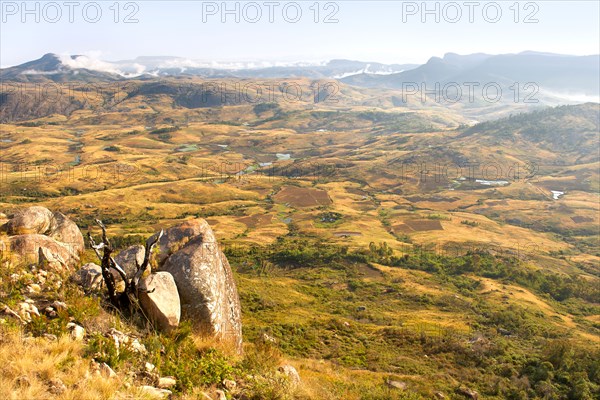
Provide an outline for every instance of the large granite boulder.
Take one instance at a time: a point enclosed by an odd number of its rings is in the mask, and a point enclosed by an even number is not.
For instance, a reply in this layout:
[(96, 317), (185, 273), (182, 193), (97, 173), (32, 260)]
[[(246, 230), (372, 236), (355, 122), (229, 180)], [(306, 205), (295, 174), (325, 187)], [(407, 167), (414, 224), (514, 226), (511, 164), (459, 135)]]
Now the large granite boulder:
[(50, 237), (72, 248), (75, 253), (79, 254), (83, 252), (85, 248), (84, 237), (76, 224), (63, 214), (59, 212), (55, 212), (52, 217), (50, 229), (46, 234)]
[(168, 256), (161, 269), (168, 272), (174, 277), (181, 300), (183, 316), (191, 320), (200, 332), (233, 343), (241, 353), (242, 346), (240, 302), (237, 289), (229, 263), (217, 244), (212, 230), (207, 222), (202, 219), (194, 219), (167, 230), (159, 242), (161, 253)]
[(22, 210), (17, 211), (7, 223), (7, 233), (10, 235), (37, 234), (44, 234), (48, 232), (52, 226), (53, 216), (52, 212), (45, 207), (37, 206), (33, 206)]
[[(132, 279), (136, 272), (137, 272), (138, 266), (141, 266), (144, 260), (145, 252), (144, 246), (140, 245), (133, 245), (118, 253), (114, 258), (116, 263), (121, 267), (126, 274), (128, 279)], [(114, 277), (116, 282), (123, 281), (119, 273), (113, 269), (110, 269), (111, 273)]]
[(69, 246), (57, 241), (50, 237), (39, 234), (25, 234), (8, 237), (10, 250), (12, 254), (17, 256), (23, 261), (38, 264), (43, 264), (56, 270), (61, 270), (70, 268), (76, 266), (79, 262), (79, 255)]
[(170, 228), (165, 231), (158, 244), (160, 250), (158, 260), (161, 266), (169, 256), (184, 246), (189, 241), (194, 238), (201, 237), (206, 246), (210, 245), (215, 246), (217, 243), (213, 232), (210, 226), (206, 220), (199, 218), (185, 221), (179, 225)]
[(142, 308), (147, 317), (155, 323), (157, 327), (163, 331), (169, 331), (177, 327), (179, 324), (181, 313), (181, 309), (179, 296), (176, 284), (171, 274), (165, 271), (161, 271), (143, 278), (140, 282), (138, 288), (138, 296)]
[(45, 207), (37, 206), (33, 206), (18, 211), (9, 219), (4, 228), (10, 236), (26, 235), (31, 234), (45, 235), (70, 248), (70, 251), (76, 254), (81, 254), (84, 250), (85, 246), (83, 236), (76, 224), (63, 214), (59, 212), (53, 213)]

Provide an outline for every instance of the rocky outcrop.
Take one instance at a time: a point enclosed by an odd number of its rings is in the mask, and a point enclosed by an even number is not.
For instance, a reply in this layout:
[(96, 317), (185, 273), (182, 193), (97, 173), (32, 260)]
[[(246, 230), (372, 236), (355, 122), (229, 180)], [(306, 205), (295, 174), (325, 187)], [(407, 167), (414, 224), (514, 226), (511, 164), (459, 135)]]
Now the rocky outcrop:
[(177, 327), (179, 324), (181, 313), (181, 309), (179, 296), (176, 284), (171, 274), (163, 271), (152, 274), (146, 277), (141, 280), (138, 289), (138, 297), (142, 308), (147, 317), (157, 325), (157, 327), (163, 331), (169, 331)]
[(53, 216), (52, 212), (45, 207), (37, 206), (33, 206), (26, 209), (16, 212), (7, 224), (7, 233), (11, 235), (38, 234), (44, 234), (48, 232), (52, 226)]
[(103, 280), (101, 267), (99, 265), (92, 263), (88, 263), (83, 266), (77, 271), (73, 274), (71, 279), (85, 290), (88, 291), (99, 289), (102, 284)]
[(23, 234), (9, 237), (9, 247), (11, 252), (27, 262), (45, 265), (50, 268), (60, 270), (74, 266), (79, 262), (79, 258), (78, 254), (72, 251), (72, 248), (47, 236), (39, 234)]
[(160, 253), (159, 254), (159, 264), (163, 264), (169, 256), (183, 247), (186, 243), (192, 239), (201, 237), (206, 247), (216, 245), (216, 239), (212, 230), (208, 222), (203, 219), (194, 219), (192, 220), (188, 220), (176, 226), (167, 229), (159, 242)]
[(292, 387), (292, 388), (296, 388), (301, 382), (301, 380), (300, 376), (295, 367), (294, 367), (290, 365), (284, 365), (280, 367), (279, 366), (278, 370), (285, 375), (288, 379)]
[(71, 248), (73, 252), (79, 254), (83, 252), (85, 248), (84, 239), (81, 232), (75, 223), (69, 219), (63, 214), (59, 212), (55, 212), (52, 217), (50, 229), (47, 233), (48, 236), (66, 245)]
[[(144, 246), (140, 245), (133, 245), (118, 253), (114, 258), (116, 263), (121, 267), (126, 274), (129, 279), (133, 278), (139, 266), (143, 263), (145, 254)], [(111, 273), (115, 279), (116, 282), (123, 281), (120, 275), (116, 270), (111, 269)]]
[(211, 336), (232, 342), (240, 352), (242, 345), (240, 304), (237, 289), (230, 266), (226, 258), (217, 245), (213, 231), (204, 219), (194, 219), (167, 230), (159, 242), (163, 263), (162, 270), (169, 272), (174, 278), (181, 300), (183, 316), (191, 320), (199, 331)]
[(467, 398), (474, 400), (478, 400), (479, 398), (479, 394), (478, 392), (474, 390), (464, 386), (461, 386), (455, 390), (457, 393), (462, 395)]
[(26, 262), (31, 262), (41, 264), (48, 268), (59, 269), (74, 267), (79, 261), (79, 255), (84, 249), (84, 242), (82, 234), (76, 224), (60, 212), (53, 213), (49, 210), (40, 206), (33, 206), (16, 212), (2, 228), (10, 236), (0, 244), (0, 250), (10, 250), (13, 256), (17, 256)]

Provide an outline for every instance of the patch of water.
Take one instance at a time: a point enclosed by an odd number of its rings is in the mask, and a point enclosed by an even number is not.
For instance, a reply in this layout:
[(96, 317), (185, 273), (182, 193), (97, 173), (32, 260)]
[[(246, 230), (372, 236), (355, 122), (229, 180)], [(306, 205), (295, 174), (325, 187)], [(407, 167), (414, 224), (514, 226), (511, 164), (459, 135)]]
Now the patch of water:
[(476, 179), (475, 182), (481, 184), (481, 185), (492, 186), (505, 186), (509, 184), (509, 182), (508, 181), (500, 180), (482, 180)]

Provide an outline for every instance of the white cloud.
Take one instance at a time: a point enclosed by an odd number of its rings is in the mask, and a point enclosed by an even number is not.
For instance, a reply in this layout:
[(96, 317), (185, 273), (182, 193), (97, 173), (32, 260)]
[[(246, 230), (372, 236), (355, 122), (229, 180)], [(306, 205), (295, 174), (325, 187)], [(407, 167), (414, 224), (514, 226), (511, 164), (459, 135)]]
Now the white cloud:
[(72, 69), (85, 69), (115, 74), (125, 77), (134, 77), (139, 76), (145, 72), (146, 68), (145, 66), (138, 63), (133, 63), (119, 64), (103, 61), (98, 58), (100, 54), (92, 52), (90, 55), (82, 55), (74, 57), (74, 58), (69, 55), (60, 55), (59, 58), (62, 64)]

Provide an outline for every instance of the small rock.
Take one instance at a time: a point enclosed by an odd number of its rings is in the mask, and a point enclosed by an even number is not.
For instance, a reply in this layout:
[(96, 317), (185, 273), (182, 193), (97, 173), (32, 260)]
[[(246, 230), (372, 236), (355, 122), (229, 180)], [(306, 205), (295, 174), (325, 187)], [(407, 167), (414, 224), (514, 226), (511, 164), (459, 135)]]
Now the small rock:
[(113, 338), (117, 350), (122, 346), (128, 347), (130, 349), (135, 352), (142, 353), (148, 352), (144, 345), (140, 343), (138, 339), (132, 339), (126, 334), (115, 329), (116, 328), (111, 328), (108, 333), (108, 335)]
[(176, 385), (177, 382), (175, 378), (171, 376), (166, 376), (168, 377), (163, 377), (159, 378), (158, 385), (159, 388), (163, 389), (167, 389), (172, 387)]
[(143, 354), (147, 353), (147, 351), (146, 347), (142, 344), (140, 343), (138, 339), (133, 339), (131, 342), (130, 346), (133, 351), (139, 353)]
[(27, 286), (27, 289), (28, 293), (33, 294), (37, 294), (41, 292), (42, 290), (39, 284), (31, 284)]
[(439, 399), (444, 399), (447, 397), (441, 392), (436, 392), (435, 395), (436, 398)]
[(288, 377), (289, 380), (293, 387), (296, 387), (301, 381), (301, 379), (298, 372), (297, 371), (294, 366), (288, 365), (282, 365), (284, 366), (280, 366), (278, 370)]
[[(127, 278), (132, 279), (138, 269), (138, 266), (141, 266), (144, 260), (145, 254), (145, 250), (144, 246), (140, 245), (133, 245), (118, 253), (114, 258), (116, 263), (121, 267), (126, 274)], [(111, 269), (111, 274), (115, 277), (115, 281), (122, 281), (121, 275), (115, 270)]]
[(237, 385), (237, 384), (235, 381), (227, 379), (226, 379), (222, 381), (224, 387), (230, 392), (236, 389)]
[(459, 387), (456, 392), (464, 396), (473, 400), (478, 400), (479, 398), (479, 393), (476, 391), (472, 389), (465, 387)]
[(498, 331), (501, 335), (506, 336), (511, 336), (512, 334), (512, 332), (508, 330), (502, 328), (498, 328)]
[(117, 375), (114, 371), (108, 364), (104, 363), (103, 363), (99, 365), (99, 370), (101, 374), (102, 375), (108, 378), (115, 378), (118, 376)]
[(29, 387), (31, 386), (31, 382), (29, 378), (27, 376), (23, 375), (20, 376), (15, 379), (15, 386), (23, 388)]
[(84, 339), (85, 335), (85, 329), (82, 327), (74, 323), (67, 323), (67, 328), (71, 330), (71, 337), (75, 340), (80, 341)]
[(156, 388), (152, 386), (141, 386), (140, 388), (147, 394), (151, 396), (156, 398), (163, 399), (167, 398), (173, 393), (169, 390), (165, 389)]
[(96, 264), (92, 263), (88, 263), (83, 266), (71, 276), (71, 279), (79, 285), (85, 290), (89, 291), (99, 289), (103, 281), (102, 272), (101, 267)]
[(276, 343), (276, 339), (273, 337), (267, 334), (268, 333), (263, 333), (262, 338), (263, 342), (267, 343), (268, 342), (272, 343)]
[(404, 390), (407, 388), (407, 384), (405, 382), (390, 380), (388, 380), (387, 383), (390, 387), (402, 390)]
[(59, 395), (63, 393), (67, 390), (67, 388), (61, 380), (57, 378), (56, 378), (49, 380), (49, 391), (50, 393), (55, 395)]
[(66, 310), (67, 308), (67, 304), (63, 302), (56, 300), (58, 301), (54, 301), (51, 305), (54, 309), (59, 310)]
[(28, 322), (32, 320), (32, 315), (40, 316), (39, 312), (36, 306), (27, 301), (23, 302), (18, 304), (18, 314), (23, 320)]
[(57, 315), (56, 311), (51, 307), (46, 307), (44, 310), (45, 314), (49, 317), (51, 318), (55, 318)]
[(43, 337), (49, 341), (57, 341), (58, 339), (56, 335), (52, 334), (45, 333), (44, 332)]
[(148, 373), (152, 373), (156, 368), (155, 365), (149, 362), (146, 362), (145, 365), (145, 369)]
[(226, 393), (221, 390), (216, 390), (215, 393), (217, 396), (217, 400), (227, 400)]

